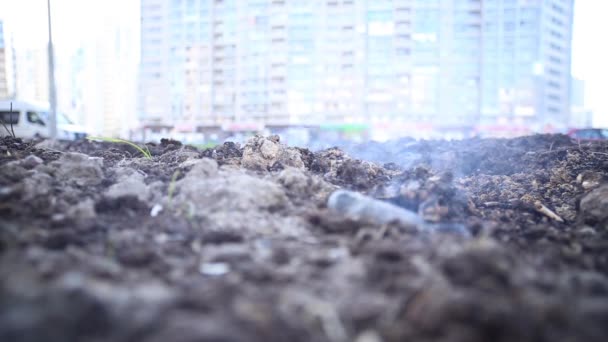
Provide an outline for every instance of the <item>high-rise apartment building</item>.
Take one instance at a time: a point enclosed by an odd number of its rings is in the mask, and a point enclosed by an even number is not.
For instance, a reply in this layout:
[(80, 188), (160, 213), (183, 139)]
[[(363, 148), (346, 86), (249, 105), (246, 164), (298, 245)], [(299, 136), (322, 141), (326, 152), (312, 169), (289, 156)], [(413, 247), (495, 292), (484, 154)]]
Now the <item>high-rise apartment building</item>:
[[(58, 29), (54, 31), (55, 37), (55, 72), (58, 110), (69, 114), (72, 119), (85, 127), (91, 134), (115, 137), (127, 137), (130, 129), (136, 125), (137, 95), (137, 70), (139, 62), (139, 3), (133, 1), (105, 0), (100, 2), (79, 2), (75, 4), (57, 4), (57, 12), (64, 17), (57, 15), (54, 22), (63, 22), (61, 29), (65, 32), (70, 28), (81, 28), (80, 32), (69, 36)], [(85, 28), (81, 22), (82, 18), (87, 18)], [(76, 19), (73, 15), (74, 11), (80, 14)], [(71, 39), (61, 40), (63, 36)]]
[(12, 98), (15, 94), (15, 78), (16, 76), (15, 71), (14, 50), (11, 43), (12, 40), (7, 31), (3, 20), (0, 20), (0, 99)]
[(31, 101), (39, 103), (49, 103), (49, 84), (48, 61), (48, 48), (41, 46), (40, 47), (22, 48), (15, 48), (17, 78), (16, 76), (16, 97), (22, 100)]
[(586, 106), (585, 95), (585, 81), (574, 77), (571, 77), (571, 88), (570, 97), (571, 113), (569, 123), (569, 127), (584, 128), (592, 127), (594, 123), (593, 120), (593, 112)]
[(506, 124), (535, 125), (558, 124), (566, 120), (569, 112), (570, 52), (573, 0), (141, 0), (141, 55), (139, 113), (142, 121), (176, 125), (190, 122), (199, 125), (213, 125), (237, 122), (256, 122), (278, 125), (287, 124), (416, 122), (439, 126), (460, 126)]

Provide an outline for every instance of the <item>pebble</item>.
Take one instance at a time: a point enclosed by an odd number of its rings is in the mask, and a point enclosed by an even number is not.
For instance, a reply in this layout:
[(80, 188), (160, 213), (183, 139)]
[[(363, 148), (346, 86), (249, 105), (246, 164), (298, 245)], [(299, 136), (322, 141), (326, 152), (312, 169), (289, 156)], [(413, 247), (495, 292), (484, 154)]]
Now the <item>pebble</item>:
[(221, 262), (217, 262), (213, 263), (202, 263), (199, 267), (199, 272), (204, 275), (215, 276), (220, 276), (225, 274), (229, 272), (230, 268), (229, 264)]
[(30, 155), (28, 156), (22, 160), (21, 164), (24, 168), (28, 169), (32, 169), (41, 164), (43, 164), (43, 160), (40, 158), (34, 155)]
[(157, 203), (152, 208), (150, 212), (150, 216), (153, 217), (159, 216), (157, 215), (163, 210), (163, 206)]

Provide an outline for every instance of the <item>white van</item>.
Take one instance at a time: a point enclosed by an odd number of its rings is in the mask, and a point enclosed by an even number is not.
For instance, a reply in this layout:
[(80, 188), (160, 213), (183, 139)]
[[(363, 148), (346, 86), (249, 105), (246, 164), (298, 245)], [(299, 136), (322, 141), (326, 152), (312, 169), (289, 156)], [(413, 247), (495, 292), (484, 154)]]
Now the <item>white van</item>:
[[(15, 136), (21, 138), (46, 137), (50, 137), (50, 128), (47, 124), (49, 119), (49, 111), (46, 107), (23, 101), (14, 101), (4, 100), (0, 102), (0, 136), (12, 135), (8, 131), (14, 131)], [(86, 132), (82, 127), (75, 125), (62, 113), (57, 113), (57, 138), (64, 140), (76, 140), (86, 138)], [(12, 113), (11, 110), (11, 103), (12, 105)]]

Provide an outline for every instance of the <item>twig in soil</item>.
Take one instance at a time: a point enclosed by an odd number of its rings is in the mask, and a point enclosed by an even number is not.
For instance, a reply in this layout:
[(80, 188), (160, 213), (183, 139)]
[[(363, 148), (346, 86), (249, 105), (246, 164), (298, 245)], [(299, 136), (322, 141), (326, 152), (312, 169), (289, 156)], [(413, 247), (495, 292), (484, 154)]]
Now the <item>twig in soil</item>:
[(608, 153), (595, 151), (589, 152), (592, 154), (597, 154), (604, 155), (608, 156)]
[(118, 143), (126, 144), (131, 146), (135, 148), (144, 155), (144, 157), (148, 159), (152, 159), (152, 156), (147, 146), (145, 146), (145, 149), (134, 143), (129, 141), (117, 138), (99, 137), (87, 137), (88, 140), (99, 140), (107, 142)]
[(4, 120), (1, 121), (3, 126), (9, 135), (10, 136), (12, 137), (11, 131), (8, 128), (4, 122)]
[(564, 221), (561, 217), (541, 203), (540, 201), (535, 201), (534, 204), (534, 208), (540, 213), (556, 221), (561, 222), (563, 223)]
[(16, 137), (14, 130), (13, 122), (12, 118), (13, 114), (12, 101), (10, 104), (10, 115), (11, 119), (10, 120), (10, 125), (13, 138), (14, 137)]
[(4, 121), (5, 120), (1, 120), (3, 126), (9, 135), (14, 138), (16, 137), (14, 132), (13, 123), (13, 114), (12, 103), (11, 101), (10, 106), (9, 116), (8, 118), (10, 125), (10, 132), (9, 130)]

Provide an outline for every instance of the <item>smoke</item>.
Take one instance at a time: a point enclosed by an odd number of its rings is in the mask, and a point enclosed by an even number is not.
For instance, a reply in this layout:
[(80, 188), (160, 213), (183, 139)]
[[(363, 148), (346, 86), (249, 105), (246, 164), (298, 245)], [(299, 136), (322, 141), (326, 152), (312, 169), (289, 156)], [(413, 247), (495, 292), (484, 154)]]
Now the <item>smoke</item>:
[(396, 166), (404, 170), (412, 169), (418, 166), (427, 166), (436, 173), (449, 172), (456, 178), (465, 177), (482, 173), (488, 175), (510, 175), (521, 172), (525, 172), (528, 159), (539, 151), (548, 151), (573, 144), (571, 140), (567, 135), (537, 135), (510, 139), (494, 138), (475, 138), (449, 141), (443, 140), (416, 140), (407, 138), (384, 142), (370, 142), (354, 144), (346, 142), (337, 146), (354, 158), (370, 161), (390, 169)]

